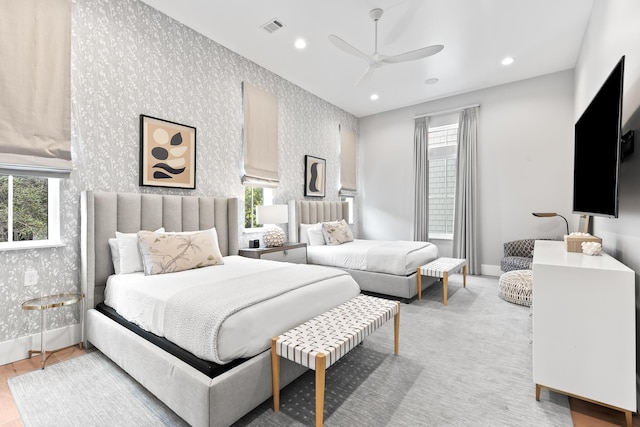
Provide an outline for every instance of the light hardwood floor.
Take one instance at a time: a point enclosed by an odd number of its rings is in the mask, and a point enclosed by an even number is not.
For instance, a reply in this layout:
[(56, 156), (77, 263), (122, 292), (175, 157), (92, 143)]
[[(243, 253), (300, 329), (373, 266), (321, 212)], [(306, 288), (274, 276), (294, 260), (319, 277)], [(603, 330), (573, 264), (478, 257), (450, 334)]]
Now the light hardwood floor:
[[(40, 368), (40, 360), (37, 356), (9, 364), (0, 366), (0, 427), (18, 427), (23, 426), (8, 385), (8, 378)], [(576, 399), (570, 398), (571, 413), (574, 427), (609, 427), (625, 425), (624, 415), (620, 412)], [(76, 346), (72, 346), (54, 353), (47, 362), (47, 366), (85, 354), (91, 350), (80, 349)], [(633, 427), (640, 427), (640, 416), (633, 416)], [(534, 398), (533, 387), (532, 388), (532, 399)]]

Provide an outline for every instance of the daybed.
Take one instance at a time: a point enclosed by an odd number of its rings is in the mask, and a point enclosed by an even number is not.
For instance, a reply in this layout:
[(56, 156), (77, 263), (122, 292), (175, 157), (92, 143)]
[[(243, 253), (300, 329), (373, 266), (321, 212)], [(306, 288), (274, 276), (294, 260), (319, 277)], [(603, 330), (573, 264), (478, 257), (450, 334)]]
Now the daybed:
[[(307, 243), (307, 263), (336, 267), (349, 272), (358, 283), (362, 291), (377, 294), (387, 295), (407, 300), (417, 295), (417, 268), (438, 258), (438, 250), (436, 246), (428, 242), (390, 241), (355, 239), (351, 242), (336, 245), (314, 244), (309, 239), (307, 234), (310, 228), (317, 228), (321, 223), (344, 220), (348, 223), (349, 219), (348, 202), (317, 201), (289, 201), (289, 241)], [(421, 281), (424, 288), (435, 282), (437, 278), (426, 277)]]
[[(85, 344), (95, 346), (191, 425), (198, 426), (228, 426), (271, 396), (270, 338), (352, 298), (361, 291), (349, 274), (333, 269), (236, 257), (239, 213), (237, 199), (171, 196), (125, 193), (105, 193), (84, 191), (81, 198), (82, 226), (82, 290), (86, 297)], [(168, 232), (182, 232), (215, 229), (222, 264), (157, 275), (160, 281), (141, 273), (114, 275), (110, 244), (116, 232), (135, 233), (141, 230), (157, 230), (162, 227)], [(195, 310), (174, 305), (174, 299), (205, 309), (210, 305), (230, 312), (224, 323), (213, 336), (217, 346), (210, 357), (207, 349), (180, 348), (172, 341), (145, 331), (132, 323), (144, 325), (147, 318), (164, 317), (164, 332), (169, 339), (169, 330), (184, 334), (185, 343), (201, 344), (202, 340), (191, 336), (198, 329), (209, 330), (206, 324), (194, 316)], [(240, 293), (250, 297), (278, 280), (260, 280), (280, 270), (306, 276), (310, 271), (328, 273), (312, 285), (299, 283), (288, 291), (277, 290), (269, 299), (255, 298), (255, 305), (237, 310), (225, 306)], [(139, 305), (133, 308), (133, 319), (125, 318), (128, 303), (133, 299), (145, 302), (147, 297), (161, 297), (169, 294), (170, 299), (160, 301), (161, 312), (155, 305), (151, 316), (136, 316)], [(215, 292), (206, 283), (207, 297), (194, 300), (190, 290), (175, 290), (176, 283), (199, 288), (200, 272), (214, 279)], [(282, 387), (304, 372), (301, 366), (283, 361), (281, 368)], [(222, 350), (222, 335), (245, 328), (246, 335), (235, 339), (237, 346), (230, 350)], [(247, 317), (240, 317), (247, 308), (254, 310), (250, 316), (262, 319), (262, 325), (246, 327)], [(264, 344), (249, 344), (247, 336), (263, 327)], [(104, 305), (105, 285), (109, 280), (107, 296), (124, 314)], [(148, 243), (172, 238), (166, 234), (148, 233)], [(286, 313), (276, 326), (263, 320), (277, 317), (276, 312)], [(188, 328), (175, 328), (174, 322), (184, 322)], [(115, 294), (118, 285), (130, 294)], [(129, 234), (137, 238), (138, 246), (142, 246), (141, 234)], [(190, 318), (173, 317), (181, 310)], [(234, 287), (233, 293), (220, 287), (230, 284)], [(129, 281), (138, 274), (140, 280)], [(145, 273), (149, 264), (145, 258)]]

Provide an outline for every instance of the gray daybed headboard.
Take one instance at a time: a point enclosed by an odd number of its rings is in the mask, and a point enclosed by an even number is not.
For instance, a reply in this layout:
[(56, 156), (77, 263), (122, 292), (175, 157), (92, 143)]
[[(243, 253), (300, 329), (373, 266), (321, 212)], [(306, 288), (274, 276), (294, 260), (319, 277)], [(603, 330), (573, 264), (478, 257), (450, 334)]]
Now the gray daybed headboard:
[(114, 271), (108, 239), (115, 237), (115, 231), (130, 233), (142, 230), (153, 230), (163, 227), (168, 231), (195, 231), (216, 228), (220, 249), (223, 256), (238, 254), (239, 213), (237, 198), (223, 198), (127, 193), (83, 191), (81, 195), (81, 289), (85, 296), (85, 310), (91, 309), (104, 300), (104, 290), (107, 279)]
[(300, 241), (298, 233), (300, 224), (314, 224), (319, 222), (334, 221), (344, 219), (348, 222), (350, 221), (349, 214), (349, 207), (348, 202), (332, 201), (303, 201), (290, 200), (288, 206), (288, 213), (289, 217), (288, 228), (288, 235), (289, 241), (296, 242)]

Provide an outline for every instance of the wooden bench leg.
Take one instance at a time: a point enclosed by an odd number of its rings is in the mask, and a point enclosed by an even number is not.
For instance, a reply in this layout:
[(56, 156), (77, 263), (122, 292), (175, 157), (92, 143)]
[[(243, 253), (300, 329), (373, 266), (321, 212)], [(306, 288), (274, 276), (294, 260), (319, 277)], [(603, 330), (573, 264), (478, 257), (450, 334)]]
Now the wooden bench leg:
[(443, 305), (448, 305), (448, 272), (445, 271), (443, 274)]
[(278, 338), (276, 337), (272, 337), (271, 355), (272, 359), (272, 384), (273, 402), (273, 406), (274, 412), (279, 412), (279, 399), (280, 389), (279, 384), (280, 358), (276, 352), (276, 345)]
[(399, 338), (400, 316), (400, 304), (396, 303), (398, 307), (398, 311), (397, 312), (394, 316), (394, 353), (397, 355), (399, 352)]
[(538, 383), (537, 385), (536, 383), (535, 394), (536, 401), (540, 401), (541, 387)]
[(418, 300), (421, 300), (421, 292), (422, 288), (421, 283), (421, 270), (419, 267), (417, 270), (417, 288)]
[(316, 362), (315, 372), (316, 390), (316, 415), (315, 417), (316, 421), (315, 423), (316, 427), (320, 427), (323, 426), (323, 413), (324, 403), (325, 381), (326, 361), (326, 357), (324, 353), (319, 353), (316, 357), (315, 364)]
[(463, 266), (463, 287), (466, 288), (466, 273), (467, 267), (465, 263)]

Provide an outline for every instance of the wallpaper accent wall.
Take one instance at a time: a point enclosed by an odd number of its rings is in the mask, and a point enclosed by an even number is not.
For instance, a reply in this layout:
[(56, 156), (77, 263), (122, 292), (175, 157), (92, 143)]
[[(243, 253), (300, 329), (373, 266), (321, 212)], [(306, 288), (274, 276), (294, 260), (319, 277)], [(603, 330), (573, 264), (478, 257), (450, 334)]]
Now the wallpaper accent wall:
[[(338, 200), (339, 178), (339, 124), (357, 130), (357, 118), (227, 49), (137, 0), (74, 0), (72, 16), (72, 152), (74, 168), (70, 179), (63, 180), (61, 190), (63, 247), (0, 252), (0, 343), (39, 332), (37, 313), (23, 312), (20, 303), (35, 295), (79, 291), (80, 241), (79, 199), (81, 190), (118, 191), (244, 198), (244, 188), (241, 184), (242, 122), (241, 82), (245, 81), (277, 94), (279, 102), (280, 185), (274, 192), (274, 203), (284, 204), (291, 199), (302, 199), (304, 186), (304, 154), (327, 159), (327, 200)], [(139, 114), (147, 115), (197, 127), (196, 190), (163, 189), (138, 186), (139, 154)], [(78, 322), (79, 307), (63, 307), (49, 311), (49, 330)], [(29, 267), (36, 269), (39, 276), (38, 286), (23, 287), (23, 272)], [(246, 246), (250, 236), (241, 234), (241, 246)]]

